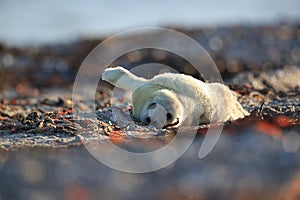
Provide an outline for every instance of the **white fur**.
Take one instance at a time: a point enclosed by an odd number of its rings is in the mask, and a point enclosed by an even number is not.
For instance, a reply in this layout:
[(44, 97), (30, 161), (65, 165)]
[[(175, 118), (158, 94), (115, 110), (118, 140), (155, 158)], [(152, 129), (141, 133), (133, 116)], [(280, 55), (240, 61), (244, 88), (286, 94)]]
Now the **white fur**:
[[(102, 75), (102, 79), (109, 82), (117, 87), (132, 91), (133, 111), (134, 116), (143, 122), (147, 121), (149, 110), (152, 111), (158, 108), (149, 108), (149, 105), (154, 102), (162, 105), (166, 111), (164, 114), (168, 112), (172, 113), (173, 119), (166, 121), (165, 125), (176, 126), (182, 125), (186, 126), (193, 125), (230, 121), (242, 118), (250, 113), (244, 110), (237, 100), (236, 95), (225, 85), (218, 83), (205, 83), (188, 75), (180, 74), (167, 73), (156, 75), (150, 80), (138, 77), (122, 67), (106, 69)], [(175, 123), (178, 118), (179, 123)], [(151, 121), (156, 120), (151, 118)]]

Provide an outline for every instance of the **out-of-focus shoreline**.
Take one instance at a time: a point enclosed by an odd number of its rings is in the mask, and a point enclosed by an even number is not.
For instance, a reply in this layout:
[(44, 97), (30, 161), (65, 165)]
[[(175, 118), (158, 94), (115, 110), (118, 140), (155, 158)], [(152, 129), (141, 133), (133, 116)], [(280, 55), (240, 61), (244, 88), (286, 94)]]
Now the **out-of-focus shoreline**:
[[(210, 55), (216, 64), (223, 78), (227, 79), (238, 73), (246, 71), (265, 71), (282, 68), (286, 66), (299, 66), (300, 62), (300, 27), (299, 23), (284, 23), (276, 25), (254, 25), (252, 26), (242, 25), (227, 27), (216, 27), (192, 29), (184, 29), (177, 27), (172, 29), (182, 32), (199, 42)], [(77, 71), (84, 59), (92, 49), (102, 42), (106, 38), (96, 39), (86, 39), (88, 38), (65, 44), (60, 44), (44, 45), (36, 47), (11, 47), (0, 43), (0, 90), (3, 97), (3, 91), (11, 90), (17, 92), (14, 96), (21, 92), (21, 96), (26, 96), (26, 86), (30, 89), (40, 89), (56, 87), (61, 88), (72, 87)], [(131, 68), (146, 63), (150, 61), (168, 65), (184, 73), (193, 74), (193, 71), (184, 69), (185, 62), (169, 54), (160, 60), (152, 55), (153, 52), (144, 51), (138, 59), (132, 59), (133, 56), (129, 53), (120, 57), (112, 65), (123, 65), (124, 67)]]

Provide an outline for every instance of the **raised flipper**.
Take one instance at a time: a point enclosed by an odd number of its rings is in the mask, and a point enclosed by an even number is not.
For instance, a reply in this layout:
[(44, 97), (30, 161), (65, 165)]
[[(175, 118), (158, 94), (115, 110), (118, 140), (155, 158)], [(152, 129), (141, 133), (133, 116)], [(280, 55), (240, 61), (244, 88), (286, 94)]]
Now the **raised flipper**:
[(118, 66), (119, 67), (111, 68), (107, 68), (102, 75), (102, 80), (104, 80), (119, 88), (131, 91), (133, 91), (139, 87), (147, 82), (147, 79), (143, 79), (145, 78), (138, 77), (122, 67)]

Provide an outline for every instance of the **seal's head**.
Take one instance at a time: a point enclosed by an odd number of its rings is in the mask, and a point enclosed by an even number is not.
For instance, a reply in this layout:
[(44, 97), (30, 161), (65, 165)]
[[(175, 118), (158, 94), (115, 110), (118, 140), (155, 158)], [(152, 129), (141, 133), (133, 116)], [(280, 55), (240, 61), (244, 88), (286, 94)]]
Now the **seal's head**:
[(136, 119), (147, 125), (153, 126), (159, 128), (164, 128), (177, 127), (181, 124), (183, 120), (182, 113), (182, 107), (181, 103), (178, 99), (174, 92), (160, 84), (148, 83), (143, 85), (134, 91), (132, 95), (133, 110), (133, 114)]

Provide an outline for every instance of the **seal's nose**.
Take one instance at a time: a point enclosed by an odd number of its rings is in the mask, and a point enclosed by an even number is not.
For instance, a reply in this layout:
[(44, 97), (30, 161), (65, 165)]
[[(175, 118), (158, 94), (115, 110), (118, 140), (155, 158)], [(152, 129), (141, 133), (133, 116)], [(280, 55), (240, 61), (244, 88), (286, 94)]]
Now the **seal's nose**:
[[(155, 127), (159, 129), (163, 128), (166, 123), (166, 111), (164, 107), (159, 104), (155, 104), (155, 106), (152, 106), (150, 110), (149, 108), (149, 115), (146, 119), (148, 123), (150, 120), (150, 123), (148, 125)], [(147, 119), (148, 118), (150, 119)]]

